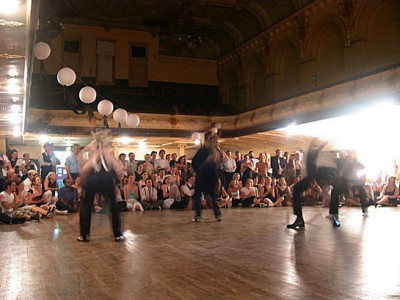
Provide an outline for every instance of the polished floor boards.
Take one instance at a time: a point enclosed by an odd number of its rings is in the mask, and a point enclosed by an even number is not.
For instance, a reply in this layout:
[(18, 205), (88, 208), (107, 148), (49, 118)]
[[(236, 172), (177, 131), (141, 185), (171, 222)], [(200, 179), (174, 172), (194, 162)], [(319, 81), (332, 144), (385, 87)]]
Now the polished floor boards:
[(334, 228), (329, 220), (325, 218), (328, 209), (317, 207), (305, 207), (304, 212), (307, 227), (303, 230), (286, 230), (286, 224), (294, 220), (291, 208), (223, 209), (223, 222), (215, 222), (211, 210), (206, 210), (201, 223), (191, 223), (192, 212), (180, 211), (147, 211), (121, 214), (126, 241), (122, 243), (114, 242), (108, 218), (105, 214), (92, 215), (92, 234), (90, 243), (77, 243), (78, 227), (76, 216), (60, 216), (38, 223), (33, 222), (20, 225), (0, 225), (0, 299), (386, 299), (400, 298), (400, 237), (400, 207), (370, 208), (369, 218), (363, 218), (359, 208), (341, 208), (341, 228)]

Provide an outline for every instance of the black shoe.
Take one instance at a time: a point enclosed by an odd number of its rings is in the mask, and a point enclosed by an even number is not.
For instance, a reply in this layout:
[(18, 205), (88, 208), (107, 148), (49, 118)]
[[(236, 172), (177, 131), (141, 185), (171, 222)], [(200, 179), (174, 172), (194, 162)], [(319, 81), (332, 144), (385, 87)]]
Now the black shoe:
[(27, 218), (12, 218), (11, 223), (14, 224), (21, 224), (25, 223), (26, 219)]
[(217, 221), (220, 222), (222, 221), (222, 219), (221, 215), (217, 215), (219, 216), (216, 216)]
[(123, 235), (115, 237), (115, 242), (123, 242), (125, 239)]
[(200, 215), (196, 215), (194, 218), (193, 220), (192, 218), (192, 222), (200, 222), (201, 216)]
[(305, 226), (304, 220), (301, 218), (297, 218), (294, 223), (287, 225), (287, 228), (292, 229), (300, 228), (304, 228)]
[(77, 239), (78, 242), (89, 242), (90, 240), (90, 238), (89, 237), (85, 237), (85, 239), (83, 236), (79, 236)]

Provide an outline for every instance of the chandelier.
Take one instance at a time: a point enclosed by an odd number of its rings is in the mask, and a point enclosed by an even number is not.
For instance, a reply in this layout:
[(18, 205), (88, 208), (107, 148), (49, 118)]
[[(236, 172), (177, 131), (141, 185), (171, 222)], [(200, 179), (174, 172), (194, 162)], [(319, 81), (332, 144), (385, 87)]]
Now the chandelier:
[(186, 34), (180, 37), (179, 36), (179, 40), (186, 50), (191, 51), (193, 51), (197, 49), (202, 42), (202, 37), (200, 36), (195, 37), (192, 32), (192, 14), (193, 13), (189, 12), (188, 19), (186, 27)]

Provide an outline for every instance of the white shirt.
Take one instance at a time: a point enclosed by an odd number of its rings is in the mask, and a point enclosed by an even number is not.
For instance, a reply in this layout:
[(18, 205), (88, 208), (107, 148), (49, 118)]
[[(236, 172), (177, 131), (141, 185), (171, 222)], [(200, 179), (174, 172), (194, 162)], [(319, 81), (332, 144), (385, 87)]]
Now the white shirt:
[(141, 200), (144, 201), (156, 201), (157, 199), (157, 190), (154, 188), (153, 187), (149, 188), (146, 186), (140, 190)]
[(7, 214), (5, 215), (11, 216), (13, 211), (13, 207), (8, 208), (10, 209), (5, 210), (3, 207), (3, 203), (9, 205), (13, 203), (14, 201), (14, 195), (13, 193), (9, 194), (5, 191), (4, 191), (0, 193), (1, 210), (3, 214)]
[(183, 185), (182, 188), (182, 192), (186, 195), (190, 197), (192, 197), (194, 195), (195, 191), (194, 187), (193, 189), (190, 189), (188, 185)]
[(236, 171), (236, 161), (232, 158), (230, 159), (226, 157), (226, 158), (223, 159), (223, 167), (225, 172), (229, 172), (232, 173)]
[(168, 160), (159, 158), (157, 159), (156, 159), (154, 163), (154, 168), (156, 172), (159, 169), (157, 168), (162, 168), (166, 170), (166, 172), (169, 172), (170, 170), (170, 165)]

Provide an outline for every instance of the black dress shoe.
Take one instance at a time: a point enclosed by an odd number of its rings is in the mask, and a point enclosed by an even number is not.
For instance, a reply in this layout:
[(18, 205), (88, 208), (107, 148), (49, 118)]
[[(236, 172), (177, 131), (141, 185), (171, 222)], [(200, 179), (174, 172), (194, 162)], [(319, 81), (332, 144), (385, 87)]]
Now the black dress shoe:
[(196, 215), (194, 218), (193, 220), (192, 218), (192, 222), (200, 222), (201, 216), (200, 215)]
[(79, 236), (77, 239), (78, 242), (88, 242), (91, 240), (87, 237)]
[(219, 216), (216, 216), (216, 220), (219, 222), (223, 221), (222, 220), (222, 219), (221, 215), (217, 215)]
[(304, 228), (305, 226), (304, 220), (300, 218), (297, 218), (294, 223), (287, 225), (287, 228), (292, 229), (300, 228)]

